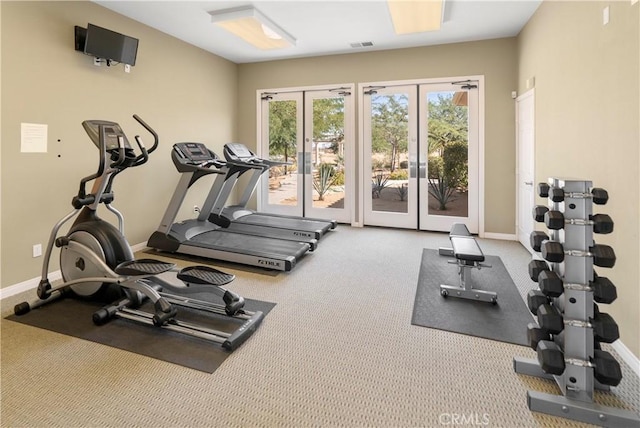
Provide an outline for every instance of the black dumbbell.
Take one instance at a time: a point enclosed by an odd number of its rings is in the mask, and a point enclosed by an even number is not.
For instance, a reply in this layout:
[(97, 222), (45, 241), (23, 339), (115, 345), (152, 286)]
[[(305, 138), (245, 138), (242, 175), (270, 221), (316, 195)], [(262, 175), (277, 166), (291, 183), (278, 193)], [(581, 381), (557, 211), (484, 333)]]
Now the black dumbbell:
[(537, 345), (537, 350), (536, 348), (538, 362), (542, 370), (546, 373), (554, 375), (561, 375), (565, 369), (565, 363), (564, 354), (561, 348), (554, 342), (547, 340), (540, 340)]
[(615, 265), (616, 257), (613, 248), (607, 245), (597, 244), (589, 248), (589, 251), (573, 250), (564, 250), (562, 243), (555, 241), (544, 241), (541, 245), (541, 252), (544, 259), (553, 263), (560, 263), (564, 261), (565, 255), (576, 257), (593, 257), (593, 263), (598, 266), (610, 268)]
[(619, 338), (619, 329), (617, 324), (613, 318), (607, 313), (598, 313), (588, 322), (576, 320), (564, 320), (562, 315), (558, 309), (550, 304), (541, 304), (537, 310), (537, 316), (539, 325), (542, 329), (550, 334), (556, 335), (563, 331), (565, 324), (582, 328), (591, 328), (593, 332), (595, 340), (606, 343), (612, 343)]
[(598, 276), (594, 271), (594, 279), (589, 285), (593, 293), (593, 298), (596, 302), (601, 303), (609, 304), (616, 300), (617, 296), (617, 291), (615, 285), (607, 278)]
[(553, 210), (547, 210), (543, 216), (544, 223), (549, 229), (556, 230), (564, 228), (565, 224), (588, 226), (593, 226), (594, 233), (603, 234), (608, 234), (613, 232), (614, 224), (610, 216), (603, 214), (590, 215), (588, 220), (580, 219), (565, 219), (565, 218), (562, 212)]
[(541, 252), (541, 245), (543, 241), (548, 240), (550, 239), (548, 235), (544, 232), (540, 231), (533, 231), (530, 235), (530, 244), (533, 250), (537, 252)]
[(544, 222), (544, 219), (545, 215), (549, 210), (549, 208), (545, 206), (541, 205), (537, 205), (533, 208), (532, 213), (532, 215), (535, 221), (538, 222)]
[(617, 324), (613, 318), (609, 314), (600, 312), (591, 319), (589, 323), (594, 333), (594, 339), (597, 341), (607, 343), (612, 343), (618, 339), (619, 339), (619, 329)]
[(592, 362), (594, 369), (594, 376), (599, 383), (606, 385), (613, 386), (617, 386), (620, 382), (622, 378), (622, 373), (620, 365), (610, 353), (595, 348)]
[(540, 290), (543, 294), (551, 298), (558, 297), (564, 293), (564, 286), (563, 281), (556, 272), (547, 270), (545, 270), (539, 273), (538, 282)]
[(535, 323), (529, 323), (527, 326), (527, 340), (529, 345), (533, 350), (537, 350), (537, 345), (542, 339), (547, 341), (551, 340), (551, 336), (545, 331), (541, 328)]
[(566, 192), (561, 188), (557, 188), (553, 187), (548, 192), (548, 197), (554, 202), (563, 202), (565, 198), (591, 198), (595, 204), (602, 205), (606, 204), (608, 200), (608, 193), (605, 189), (599, 188), (592, 188), (590, 193), (574, 192)]
[(537, 316), (539, 325), (542, 329), (550, 334), (556, 335), (557, 334), (564, 330), (564, 320), (562, 315), (558, 308), (548, 303), (539, 306), (537, 310)]
[(564, 324), (581, 328), (591, 328), (594, 336), (594, 343), (599, 344), (595, 347), (600, 350), (599, 343), (612, 343), (619, 339), (619, 327), (613, 318), (607, 313), (600, 312), (597, 305), (594, 303), (594, 313), (593, 317), (589, 319), (589, 322), (585, 322), (580, 320), (570, 320), (564, 321)]
[(548, 197), (550, 186), (549, 184), (543, 182), (539, 182), (537, 186), (538, 194), (541, 197)]
[(553, 375), (561, 375), (563, 374), (567, 364), (577, 365), (585, 367), (592, 367), (594, 370), (594, 376), (597, 381), (604, 385), (617, 386), (620, 382), (622, 378), (622, 372), (619, 364), (611, 354), (605, 351), (598, 349), (594, 349), (594, 356), (590, 361), (586, 361), (575, 359), (565, 359), (563, 351), (556, 343), (544, 339), (539, 341), (536, 349), (539, 364), (544, 372)]
[(546, 270), (550, 270), (548, 264), (543, 260), (534, 259), (529, 262), (528, 267), (528, 272), (531, 280), (537, 282), (540, 272)]
[(538, 183), (538, 196), (542, 197), (540, 198), (546, 198), (548, 195), (549, 197), (549, 188), (552, 186), (550, 186), (546, 183)]
[(540, 306), (544, 304), (549, 304), (550, 302), (549, 298), (543, 294), (540, 290), (530, 290), (527, 295), (527, 305), (530, 311), (533, 315), (537, 315), (537, 311)]

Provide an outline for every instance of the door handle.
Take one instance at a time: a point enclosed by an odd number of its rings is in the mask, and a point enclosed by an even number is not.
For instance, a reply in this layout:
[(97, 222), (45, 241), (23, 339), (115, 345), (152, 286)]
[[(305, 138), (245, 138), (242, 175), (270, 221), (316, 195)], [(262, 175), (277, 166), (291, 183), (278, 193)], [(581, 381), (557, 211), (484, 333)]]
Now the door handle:
[(524, 182), (524, 184), (529, 186), (533, 186), (533, 182), (531, 181), (527, 182)]

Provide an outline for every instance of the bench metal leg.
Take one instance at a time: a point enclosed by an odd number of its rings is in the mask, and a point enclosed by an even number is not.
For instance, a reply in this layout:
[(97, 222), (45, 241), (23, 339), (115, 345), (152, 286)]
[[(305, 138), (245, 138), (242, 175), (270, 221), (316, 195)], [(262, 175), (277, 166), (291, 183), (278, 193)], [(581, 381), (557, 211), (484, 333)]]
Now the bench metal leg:
[(474, 289), (467, 281), (468, 270), (476, 266), (458, 264), (459, 270), (460, 286), (454, 286), (444, 284), (440, 285), (440, 292), (443, 297), (447, 297), (449, 296), (497, 304), (497, 293), (492, 291)]
[(440, 289), (442, 296), (447, 297), (449, 296), (481, 301), (496, 304), (497, 302), (497, 293), (489, 291), (474, 289), (469, 290), (455, 286), (447, 285), (440, 285)]

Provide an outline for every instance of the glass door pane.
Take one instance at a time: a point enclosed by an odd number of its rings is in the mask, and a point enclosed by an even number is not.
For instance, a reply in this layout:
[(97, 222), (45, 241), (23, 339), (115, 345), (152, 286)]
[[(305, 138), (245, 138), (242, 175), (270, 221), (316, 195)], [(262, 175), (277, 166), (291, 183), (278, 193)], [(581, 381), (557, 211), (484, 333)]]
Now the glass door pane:
[(365, 224), (396, 227), (416, 228), (417, 224), (417, 194), (415, 168), (417, 149), (417, 125), (416, 86), (398, 86), (365, 92), (364, 103), (364, 180), (365, 187), (370, 186), (370, 191), (363, 189), (365, 204), (364, 216)]
[(470, 230), (477, 232), (477, 154), (478, 150), (477, 107), (477, 89), (463, 89), (453, 84), (440, 84), (436, 85), (420, 85), (421, 111), (421, 135), (420, 154), (421, 165), (426, 164), (426, 173), (421, 173), (421, 210), (420, 229), (448, 231), (453, 223), (460, 222), (467, 224)]
[(310, 170), (305, 182), (305, 215), (309, 217), (332, 219), (342, 222), (350, 222), (351, 190), (353, 179), (353, 170), (347, 166), (351, 164), (351, 157), (353, 150), (353, 138), (351, 130), (352, 116), (351, 95), (334, 91), (311, 91), (305, 93), (305, 152), (310, 158)]
[(268, 180), (261, 180), (261, 191), (259, 197), (259, 209), (266, 212), (294, 215), (302, 216), (303, 168), (299, 161), (303, 158), (298, 154), (302, 151), (302, 93), (292, 93), (290, 94), (275, 94), (264, 98), (262, 108), (262, 139), (261, 156), (273, 161), (284, 162), (282, 166), (272, 167), (269, 171)]

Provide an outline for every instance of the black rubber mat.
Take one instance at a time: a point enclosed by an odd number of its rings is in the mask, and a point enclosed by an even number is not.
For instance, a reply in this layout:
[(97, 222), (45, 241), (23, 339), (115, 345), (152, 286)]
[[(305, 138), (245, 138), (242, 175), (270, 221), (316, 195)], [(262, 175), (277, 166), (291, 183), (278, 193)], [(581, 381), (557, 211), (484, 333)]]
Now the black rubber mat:
[[(35, 309), (22, 316), (11, 315), (6, 318), (13, 321), (110, 346), (209, 373), (213, 373), (231, 353), (218, 344), (167, 330), (123, 319), (114, 319), (101, 326), (96, 326), (92, 321), (92, 314), (104, 305), (98, 303), (66, 298)], [(223, 331), (229, 331), (238, 325), (241, 321), (227, 320), (222, 321), (213, 316), (204, 316), (188, 308), (178, 307), (179, 320), (195, 322)], [(245, 309), (252, 311), (261, 311), (266, 315), (276, 304), (246, 299)], [(193, 294), (188, 297), (207, 299), (201, 294)], [(252, 334), (259, 335), (261, 326)], [(146, 304), (143, 309), (149, 310)], [(247, 343), (251, 341), (251, 336)]]
[(425, 249), (423, 253), (413, 311), (412, 324), (505, 342), (527, 346), (527, 324), (533, 321), (533, 317), (499, 257), (495, 256), (485, 256), (485, 263), (490, 264), (492, 268), (473, 269), (466, 281), (472, 281), (474, 288), (498, 292), (498, 305), (493, 305), (489, 303), (451, 297), (442, 298), (439, 288), (441, 284), (458, 285), (459, 281), (457, 265), (448, 263), (452, 258), (440, 256), (437, 250)]

